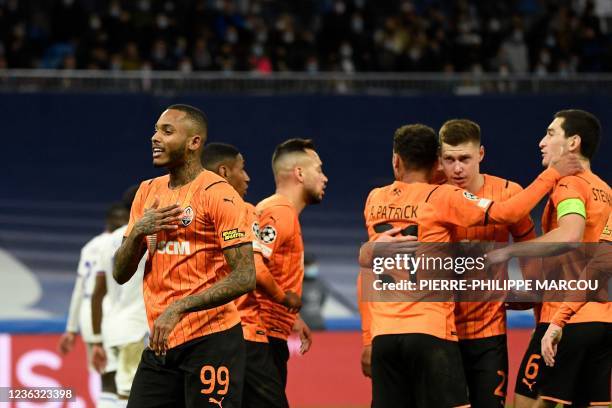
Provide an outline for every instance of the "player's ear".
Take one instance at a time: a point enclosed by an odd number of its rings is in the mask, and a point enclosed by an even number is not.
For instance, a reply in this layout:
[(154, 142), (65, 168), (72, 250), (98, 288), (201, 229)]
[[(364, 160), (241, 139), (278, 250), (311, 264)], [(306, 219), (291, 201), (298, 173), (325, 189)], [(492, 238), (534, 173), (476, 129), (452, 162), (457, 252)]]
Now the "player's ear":
[(195, 151), (200, 149), (203, 145), (204, 143), (204, 139), (201, 135), (196, 133), (197, 134), (192, 135), (188, 143), (188, 148)]
[(303, 172), (303, 168), (298, 166), (295, 166), (293, 170), (294, 176), (301, 182), (305, 181), (304, 180)]
[(575, 135), (571, 136), (569, 141), (568, 150), (573, 153), (580, 153), (581, 139), (580, 135)]
[(485, 154), (485, 150), (483, 145), (481, 145), (479, 151), (479, 164), (483, 159)]
[(218, 169), (217, 173), (222, 177), (225, 178), (227, 178), (228, 174), (228, 171), (227, 166), (222, 164), (222, 165), (219, 166)]
[(396, 172), (399, 170), (400, 158), (398, 154), (394, 153), (393, 152), (392, 159), (392, 166), (395, 172)]

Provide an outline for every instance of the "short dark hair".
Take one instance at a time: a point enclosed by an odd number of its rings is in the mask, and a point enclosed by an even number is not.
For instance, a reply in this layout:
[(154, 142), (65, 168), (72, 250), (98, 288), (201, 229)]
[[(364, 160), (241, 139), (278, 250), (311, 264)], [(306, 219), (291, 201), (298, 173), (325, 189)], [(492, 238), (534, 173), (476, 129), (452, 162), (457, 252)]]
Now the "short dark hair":
[(440, 129), (439, 134), (440, 140), (440, 144), (445, 143), (454, 146), (469, 142), (474, 142), (480, 145), (481, 143), (481, 135), (480, 126), (476, 123), (467, 119), (452, 119), (445, 122)]
[(278, 159), (287, 154), (298, 152), (304, 152), (308, 149), (316, 150), (312, 139), (306, 139), (294, 138), (285, 141), (280, 144), (276, 147), (272, 157), (272, 165), (274, 166)]
[(560, 118), (564, 119), (561, 125), (566, 137), (570, 137), (574, 135), (579, 135), (581, 139), (580, 152), (583, 156), (590, 160), (593, 158), (599, 146), (601, 135), (601, 125), (599, 120), (592, 114), (586, 111), (577, 109), (569, 109), (556, 112), (553, 118)]
[(407, 168), (416, 170), (425, 169), (429, 170), (437, 160), (439, 147), (438, 138), (435, 131), (431, 127), (421, 124), (412, 124), (400, 127), (395, 131), (393, 147), (394, 153), (398, 154)]
[(204, 148), (202, 152), (201, 159), (203, 167), (214, 172), (221, 163), (228, 160), (233, 160), (241, 153), (235, 146), (223, 143), (208, 143)]
[(186, 113), (186, 118), (192, 122), (195, 126), (198, 132), (202, 132), (202, 136), (205, 141), (207, 137), (208, 121), (207, 117), (205, 113), (199, 109), (193, 106), (185, 104), (172, 104), (167, 109), (177, 110)]
[(105, 218), (107, 222), (109, 222), (118, 218), (123, 217), (129, 215), (129, 211), (123, 202), (115, 202), (110, 205), (107, 210)]
[(129, 212), (130, 211), (133, 201), (137, 192), (139, 188), (139, 187), (138, 183), (127, 188), (124, 192), (122, 196), (122, 202), (126, 209), (127, 208)]

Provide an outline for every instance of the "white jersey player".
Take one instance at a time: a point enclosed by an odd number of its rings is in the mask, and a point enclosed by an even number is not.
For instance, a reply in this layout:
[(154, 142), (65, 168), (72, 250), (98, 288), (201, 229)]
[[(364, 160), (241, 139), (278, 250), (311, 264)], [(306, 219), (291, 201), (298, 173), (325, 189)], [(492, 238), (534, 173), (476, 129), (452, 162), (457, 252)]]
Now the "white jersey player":
[[(106, 230), (89, 241), (82, 249), (77, 272), (77, 276), (71, 300), (66, 328), (66, 332), (61, 338), (59, 344), (60, 353), (64, 355), (68, 353), (73, 349), (76, 336), (79, 330), (86, 345), (89, 367), (93, 369), (93, 354), (94, 344), (102, 342), (102, 335), (94, 335), (91, 315), (91, 303), (97, 277), (100, 271), (99, 262), (100, 250), (106, 246), (105, 242), (111, 238), (111, 232), (127, 222), (129, 215), (127, 208), (122, 204), (114, 204), (108, 210), (106, 216)], [(97, 402), (97, 408), (112, 407), (116, 398), (115, 376), (116, 366), (116, 361), (109, 356), (101, 377), (101, 385), (102, 391)], [(110, 305), (107, 300), (102, 306), (108, 314)]]
[[(105, 274), (106, 290), (105, 301), (108, 301), (109, 309), (103, 308), (102, 329), (102, 335), (104, 347), (108, 360), (113, 359), (117, 360), (117, 369), (115, 377), (118, 397), (126, 402), (129, 395), (133, 379), (142, 353), (145, 347), (145, 341), (148, 336), (148, 326), (143, 297), (142, 286), (146, 254), (141, 261), (134, 276), (125, 285), (120, 285), (113, 279), (113, 265), (115, 252), (121, 245), (127, 225), (114, 231), (104, 243), (99, 253), (97, 264), (98, 271)], [(94, 354), (101, 351), (95, 349)]]

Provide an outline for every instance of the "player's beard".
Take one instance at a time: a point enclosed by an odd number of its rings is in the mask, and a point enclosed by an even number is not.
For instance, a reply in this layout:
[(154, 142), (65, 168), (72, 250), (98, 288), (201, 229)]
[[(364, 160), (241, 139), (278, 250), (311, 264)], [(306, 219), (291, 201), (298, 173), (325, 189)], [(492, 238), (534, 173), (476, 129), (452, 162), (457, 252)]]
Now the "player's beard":
[(307, 189), (305, 196), (306, 200), (305, 200), (307, 205), (319, 204), (322, 200), (322, 195), (314, 191), (308, 191)]
[(173, 168), (178, 167), (182, 165), (186, 162), (185, 157), (185, 150), (186, 144), (173, 150), (167, 150), (168, 159), (165, 163), (157, 164), (154, 163), (154, 167), (160, 168), (162, 167)]

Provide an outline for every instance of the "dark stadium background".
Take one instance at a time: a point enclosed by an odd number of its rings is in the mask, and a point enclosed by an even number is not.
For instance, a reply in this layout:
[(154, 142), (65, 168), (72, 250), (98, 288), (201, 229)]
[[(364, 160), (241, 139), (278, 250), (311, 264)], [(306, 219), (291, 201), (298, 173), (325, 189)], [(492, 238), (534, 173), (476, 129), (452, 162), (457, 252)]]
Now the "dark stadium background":
[[(415, 96), (366, 96), (284, 95), (269, 96), (194, 94), (163, 96), (141, 93), (38, 93), (0, 94), (0, 115), (3, 133), (3, 186), (0, 192), (0, 245), (36, 273), (42, 288), (40, 299), (31, 307), (46, 311), (45, 319), (4, 325), (3, 331), (62, 331), (79, 250), (84, 243), (103, 228), (103, 211), (107, 204), (118, 199), (125, 188), (141, 180), (162, 174), (152, 167), (150, 140), (154, 123), (165, 106), (178, 102), (194, 104), (210, 116), (209, 140), (233, 143), (245, 154), (251, 181), (247, 198), (254, 203), (274, 192), (270, 165), (271, 153), (278, 142), (291, 137), (313, 138), (321, 155), (329, 182), (323, 204), (305, 209), (302, 219), (306, 250), (318, 257), (322, 279), (331, 289), (339, 302), (355, 315), (355, 297), (356, 255), (360, 244), (365, 238), (361, 213), (367, 193), (374, 187), (391, 181), (391, 143), (394, 129), (406, 123), (421, 122), (437, 128), (448, 118), (467, 117), (481, 124), (486, 154), (482, 171), (515, 180), (525, 185), (541, 171), (538, 144), (554, 112), (567, 107), (587, 109), (602, 119), (604, 136), (598, 157), (593, 164), (595, 171), (607, 180), (612, 173), (609, 135), (612, 97), (568, 94), (455, 96), (447, 94)], [(324, 338), (313, 346), (313, 353), (323, 348), (340, 347), (334, 353), (344, 353), (347, 367), (338, 369), (359, 379), (358, 354), (358, 335), (348, 338)], [(335, 330), (358, 330), (356, 317), (332, 318), (327, 322), (332, 333), (346, 334)], [(296, 359), (303, 373), (313, 369), (317, 357)], [(531, 318), (521, 315), (510, 321), (511, 327), (531, 325)], [(295, 373), (296, 391), (312, 396)], [(319, 402), (328, 402), (330, 398), (322, 397)]]
[[(251, 180), (247, 200), (254, 203), (274, 192), (270, 160), (275, 145), (289, 137), (313, 138), (330, 181), (322, 204), (306, 208), (301, 217), (306, 250), (319, 261), (320, 279), (331, 294), (324, 314), (327, 331), (315, 333), (314, 347), (306, 356), (298, 356), (299, 340), (291, 340), (288, 394), (294, 408), (366, 407), (369, 401), (369, 382), (361, 374), (359, 360), (361, 344), (355, 295), (356, 255), (365, 237), (362, 213), (368, 191), (392, 181), (391, 154), (393, 131), (403, 124), (419, 122), (437, 128), (450, 118), (467, 118), (480, 123), (486, 154), (481, 171), (527, 184), (541, 171), (538, 145), (555, 111), (575, 107), (593, 112), (603, 123), (603, 139), (592, 169), (609, 184), (612, 173), (612, 74), (612, 8), (609, 1), (525, 0), (505, 1), (465, 0), (310, 0), (306, 1), (236, 0), (129, 1), (109, 0), (0, 0), (0, 138), (1, 144), (0, 229), (0, 386), (71, 386), (80, 394), (72, 408), (90, 406), (99, 388), (97, 375), (87, 373), (83, 344), (65, 360), (56, 351), (57, 338), (64, 329), (80, 248), (103, 229), (104, 210), (130, 185), (163, 173), (151, 165), (151, 138), (156, 119), (167, 105), (184, 102), (201, 108), (209, 116), (209, 141), (231, 142), (243, 152)], [(518, 359), (523, 355), (533, 322), (531, 312), (509, 315), (510, 397)], [(531, 213), (538, 225), (542, 205)]]

